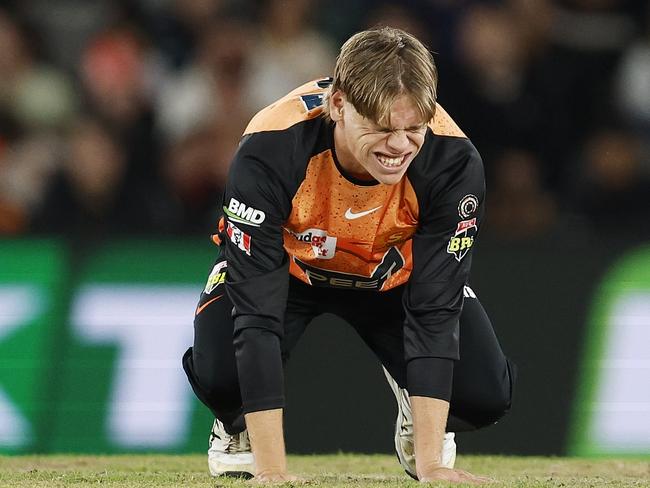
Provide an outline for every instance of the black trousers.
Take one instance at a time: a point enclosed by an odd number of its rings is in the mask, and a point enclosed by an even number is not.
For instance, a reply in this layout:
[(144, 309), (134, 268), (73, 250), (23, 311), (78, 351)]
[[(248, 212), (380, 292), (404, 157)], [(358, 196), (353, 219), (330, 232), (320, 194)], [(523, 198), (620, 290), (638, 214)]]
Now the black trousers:
[[(334, 313), (351, 325), (401, 387), (406, 387), (406, 368), (402, 337), (404, 315), (401, 299), (402, 291), (401, 287), (386, 292), (352, 291), (313, 287), (291, 278), (281, 347), (283, 361), (288, 360), (290, 353), (313, 318), (324, 313)], [(460, 319), (460, 360), (455, 363), (447, 431), (457, 432), (473, 430), (495, 423), (510, 409), (515, 377), (514, 366), (504, 355), (488, 317), (479, 301), (470, 289), (466, 287), (464, 304)], [(228, 433), (235, 434), (245, 429), (238, 378), (247, 374), (237, 371), (233, 341), (232, 305), (226, 295), (223, 282), (215, 285), (211, 286), (201, 294), (194, 322), (194, 344), (183, 356), (183, 367), (197, 396), (225, 426)]]

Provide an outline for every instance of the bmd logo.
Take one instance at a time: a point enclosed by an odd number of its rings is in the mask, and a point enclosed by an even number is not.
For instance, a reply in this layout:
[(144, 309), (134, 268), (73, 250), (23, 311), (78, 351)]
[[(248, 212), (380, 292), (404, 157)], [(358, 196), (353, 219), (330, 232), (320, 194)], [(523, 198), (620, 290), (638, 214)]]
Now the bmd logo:
[(223, 207), (224, 211), (230, 220), (238, 223), (258, 227), (265, 219), (265, 213), (252, 207), (249, 207), (234, 198), (231, 198), (228, 207)]

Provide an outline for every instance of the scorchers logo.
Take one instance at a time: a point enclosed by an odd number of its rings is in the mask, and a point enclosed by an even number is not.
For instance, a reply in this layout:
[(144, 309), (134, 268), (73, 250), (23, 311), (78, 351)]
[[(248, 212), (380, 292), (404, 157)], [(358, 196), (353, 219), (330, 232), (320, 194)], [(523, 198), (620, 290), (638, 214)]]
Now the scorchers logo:
[(300, 233), (296, 233), (288, 229), (284, 229), (295, 237), (298, 241), (308, 243), (311, 245), (314, 256), (318, 259), (332, 259), (336, 251), (337, 238), (335, 237), (329, 236), (325, 230), (311, 228)]
[(404, 266), (405, 262), (404, 258), (396, 247), (391, 247), (384, 255), (381, 263), (376, 267), (371, 276), (368, 277), (360, 275), (337, 272), (323, 269), (311, 266), (294, 257), (293, 260), (306, 274), (310, 284), (314, 286), (323, 286), (330, 287), (363, 290), (380, 290), (383, 286), (386, 280), (394, 274)]
[(468, 220), (460, 221), (457, 226), (455, 233), (450, 239), (447, 248), (447, 252), (454, 255), (457, 261), (461, 261), (469, 251), (473, 245), (475, 236), (477, 232), (476, 218)]

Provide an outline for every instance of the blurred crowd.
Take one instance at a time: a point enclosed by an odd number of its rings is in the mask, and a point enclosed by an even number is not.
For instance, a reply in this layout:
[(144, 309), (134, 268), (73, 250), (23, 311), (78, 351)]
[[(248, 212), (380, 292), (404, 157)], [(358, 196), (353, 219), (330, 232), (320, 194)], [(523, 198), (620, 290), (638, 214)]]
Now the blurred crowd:
[(0, 235), (64, 235), (75, 238), (115, 235), (162, 235), (209, 234), (215, 223), (228, 166), (246, 122), (256, 111), (308, 80), (331, 75), (338, 47), (350, 34), (372, 25), (392, 25), (413, 32), (433, 50), (440, 74), (439, 100), (479, 149), (486, 165), (489, 201), (486, 233), (505, 239), (522, 239), (568, 232), (594, 236), (626, 230), (637, 236), (650, 238), (650, 10), (646, 2), (627, 0), (404, 0), (397, 2), (358, 0), (5, 0), (0, 6)]

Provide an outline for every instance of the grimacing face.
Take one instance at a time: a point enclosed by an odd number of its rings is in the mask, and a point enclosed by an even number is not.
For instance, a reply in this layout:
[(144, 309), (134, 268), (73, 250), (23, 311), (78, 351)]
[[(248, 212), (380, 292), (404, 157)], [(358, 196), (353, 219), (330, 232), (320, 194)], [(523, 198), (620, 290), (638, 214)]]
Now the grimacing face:
[(428, 121), (423, 121), (415, 105), (408, 95), (397, 95), (390, 108), (389, 126), (382, 126), (360, 115), (341, 91), (334, 91), (329, 98), (331, 119), (336, 123), (334, 131), (334, 141), (337, 158), (344, 170), (353, 176), (362, 179), (374, 179), (383, 184), (393, 185), (399, 182), (424, 143)]

